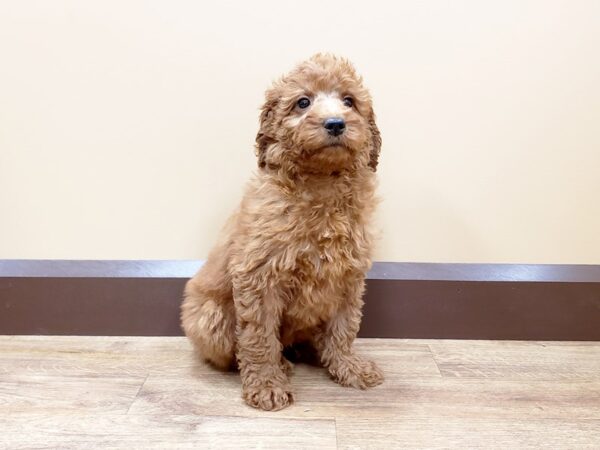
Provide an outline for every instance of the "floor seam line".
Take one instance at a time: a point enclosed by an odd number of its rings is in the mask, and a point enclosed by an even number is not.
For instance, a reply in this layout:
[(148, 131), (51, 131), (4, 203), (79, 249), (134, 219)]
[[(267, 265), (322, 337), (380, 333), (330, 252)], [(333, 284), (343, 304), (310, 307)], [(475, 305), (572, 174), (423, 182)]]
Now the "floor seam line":
[(437, 360), (435, 356), (435, 352), (433, 350), (431, 346), (431, 344), (427, 344), (427, 346), (430, 352), (432, 358), (436, 367), (441, 378), (445, 378), (443, 375)]
[(137, 391), (136, 394), (132, 400), (130, 405), (129, 406), (125, 415), (129, 415), (129, 413), (133, 405), (137, 399), (141, 391), (144, 386), (150, 375), (151, 374), (147, 374), (144, 379)]

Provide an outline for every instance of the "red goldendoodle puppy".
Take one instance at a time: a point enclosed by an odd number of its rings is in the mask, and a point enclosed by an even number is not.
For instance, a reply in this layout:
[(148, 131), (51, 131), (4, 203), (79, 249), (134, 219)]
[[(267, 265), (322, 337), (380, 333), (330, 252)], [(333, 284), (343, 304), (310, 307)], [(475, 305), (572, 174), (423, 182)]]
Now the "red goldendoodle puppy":
[(370, 267), (373, 237), (370, 225), (375, 205), (376, 169), (381, 142), (372, 107), (371, 97), (351, 64), (345, 59), (319, 54), (304, 62), (278, 81), (267, 91), (256, 142), (259, 170), (249, 184), (239, 208), (229, 221), (220, 240), (199, 272), (187, 283), (181, 316), (183, 328), (203, 358), (223, 370), (237, 365), (241, 373), (243, 397), (249, 405), (266, 410), (278, 410), (290, 404), (293, 398), (287, 374), (291, 366), (283, 354), (283, 349), (298, 343), (309, 344), (337, 383), (364, 389), (383, 382), (383, 374), (373, 362), (361, 358), (353, 351), (353, 342), (359, 330), (365, 274)]

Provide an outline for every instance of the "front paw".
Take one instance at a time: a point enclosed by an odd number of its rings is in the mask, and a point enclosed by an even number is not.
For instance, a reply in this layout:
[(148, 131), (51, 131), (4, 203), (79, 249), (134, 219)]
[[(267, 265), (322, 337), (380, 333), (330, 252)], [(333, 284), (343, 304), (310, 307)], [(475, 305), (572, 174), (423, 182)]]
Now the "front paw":
[(293, 393), (289, 384), (282, 384), (266, 383), (253, 387), (245, 387), (243, 390), (243, 397), (246, 403), (250, 406), (267, 411), (275, 411), (283, 409), (293, 403)]
[(330, 369), (330, 372), (335, 381), (344, 386), (365, 389), (376, 386), (382, 383), (384, 379), (383, 373), (373, 361), (361, 359), (357, 357), (339, 363), (334, 369)]

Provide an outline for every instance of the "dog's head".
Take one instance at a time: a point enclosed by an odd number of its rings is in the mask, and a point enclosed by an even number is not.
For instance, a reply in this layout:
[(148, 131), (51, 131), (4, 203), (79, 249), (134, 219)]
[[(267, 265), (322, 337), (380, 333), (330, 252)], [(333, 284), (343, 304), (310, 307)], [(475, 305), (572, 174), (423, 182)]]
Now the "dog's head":
[(259, 166), (265, 170), (280, 168), (302, 173), (332, 173), (366, 167), (376, 170), (381, 144), (381, 139), (375, 120), (370, 94), (362, 84), (362, 80), (349, 61), (329, 55), (317, 54), (294, 69), (275, 83), (266, 93), (266, 101), (261, 110), (259, 131), (256, 138), (256, 148)]

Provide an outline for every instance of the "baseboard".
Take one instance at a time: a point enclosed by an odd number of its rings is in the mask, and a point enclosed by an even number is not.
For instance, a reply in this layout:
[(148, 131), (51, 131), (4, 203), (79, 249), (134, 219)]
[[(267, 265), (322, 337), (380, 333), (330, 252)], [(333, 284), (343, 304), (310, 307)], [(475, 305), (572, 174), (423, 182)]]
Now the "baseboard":
[[(360, 335), (364, 337), (547, 340), (600, 340), (600, 265), (433, 264), (376, 262), (368, 276), (363, 320)], [(0, 260), (0, 334), (173, 336), (182, 334), (178, 317), (183, 286), (201, 265), (201, 261), (73, 261), (51, 260)]]

